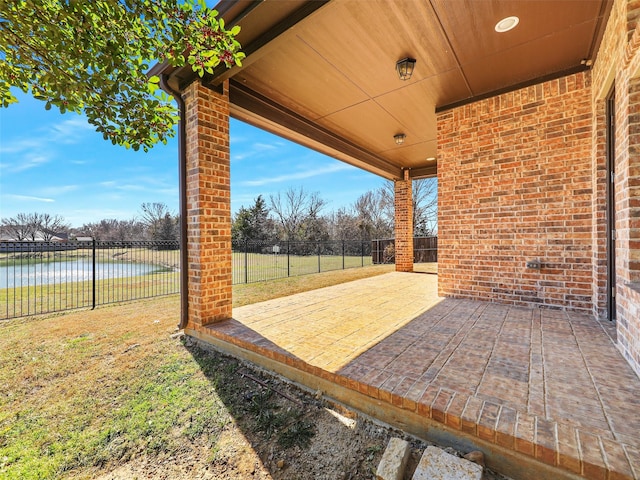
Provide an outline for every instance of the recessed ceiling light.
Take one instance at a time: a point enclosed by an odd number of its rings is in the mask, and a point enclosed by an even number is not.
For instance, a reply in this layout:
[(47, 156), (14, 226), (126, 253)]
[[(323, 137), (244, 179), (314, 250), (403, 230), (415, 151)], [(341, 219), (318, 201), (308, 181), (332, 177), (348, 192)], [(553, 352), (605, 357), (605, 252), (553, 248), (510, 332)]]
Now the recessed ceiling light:
[(511, 16), (503, 19), (498, 22), (495, 27), (495, 31), (499, 33), (503, 33), (511, 30), (517, 26), (519, 22), (519, 18), (516, 16)]

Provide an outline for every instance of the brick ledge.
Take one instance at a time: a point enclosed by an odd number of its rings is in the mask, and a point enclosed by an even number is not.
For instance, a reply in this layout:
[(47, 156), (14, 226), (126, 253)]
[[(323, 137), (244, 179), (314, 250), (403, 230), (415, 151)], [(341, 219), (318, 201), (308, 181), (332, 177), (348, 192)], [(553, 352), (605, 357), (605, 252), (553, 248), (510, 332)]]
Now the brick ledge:
[[(354, 408), (428, 440), (447, 443), (459, 448), (471, 441), (473, 446), (486, 452), (489, 466), (515, 478), (539, 478), (547, 466), (555, 478), (575, 478), (636, 480), (629, 460), (640, 462), (640, 450), (632, 446), (606, 439), (579, 429), (572, 425), (521, 412), (484, 400), (431, 384), (417, 400), (401, 396), (346, 376), (324, 370), (285, 353), (278, 352), (218, 331), (214, 325), (185, 330), (186, 334), (274, 371), (315, 390), (319, 383), (335, 385), (345, 390), (336, 399)], [(423, 431), (404, 422), (402, 412), (411, 417), (420, 417)], [(365, 396), (377, 405), (367, 406), (362, 399), (350, 402), (349, 391), (355, 396)], [(447, 433), (435, 436), (429, 421), (442, 426)], [(512, 422), (502, 421), (505, 417), (515, 415)], [(517, 463), (527, 460), (525, 465), (517, 468)], [(330, 387), (326, 387), (328, 395), (333, 396)], [(515, 462), (507, 458), (517, 455)], [(231, 351), (226, 346), (238, 347)], [(248, 355), (242, 351), (256, 354)], [(293, 370), (301, 372), (298, 376)]]

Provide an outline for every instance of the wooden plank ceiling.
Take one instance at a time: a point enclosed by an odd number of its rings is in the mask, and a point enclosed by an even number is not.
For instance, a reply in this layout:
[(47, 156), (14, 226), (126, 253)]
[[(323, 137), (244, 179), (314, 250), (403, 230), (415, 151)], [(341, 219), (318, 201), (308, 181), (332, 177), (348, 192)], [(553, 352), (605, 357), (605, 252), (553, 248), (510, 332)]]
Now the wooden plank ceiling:
[[(242, 68), (218, 71), (209, 81), (213, 86), (230, 77), (233, 116), (388, 178), (400, 178), (402, 170), (408, 168), (414, 177), (435, 175), (436, 169), (436, 110), (475, 100), (517, 87), (588, 68), (597, 50), (611, 5), (611, 0), (335, 0), (327, 2), (267, 0), (259, 1), (224, 1), (217, 6), (229, 23), (243, 26), (239, 38), (248, 56)], [(395, 70), (396, 61), (411, 56), (417, 60), (414, 74), (408, 82), (400, 80)], [(501, 19), (517, 15), (520, 23), (511, 31), (499, 34), (494, 28)], [(393, 136), (399, 133), (407, 135), (404, 145), (396, 145)]]

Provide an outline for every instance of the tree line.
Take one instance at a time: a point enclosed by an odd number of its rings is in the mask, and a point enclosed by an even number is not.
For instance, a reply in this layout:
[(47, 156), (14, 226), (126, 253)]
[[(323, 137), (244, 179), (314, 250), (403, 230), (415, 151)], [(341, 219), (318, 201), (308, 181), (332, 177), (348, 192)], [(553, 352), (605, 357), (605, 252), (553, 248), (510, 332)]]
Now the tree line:
[[(297, 189), (293, 188), (269, 196), (268, 201), (260, 194), (250, 207), (241, 207), (233, 217), (232, 230), (232, 241), (236, 244), (247, 241), (258, 241), (267, 242), (279, 240), (318, 242), (332, 240), (369, 241), (373, 239), (393, 238), (394, 232), (394, 185), (390, 180), (377, 189), (365, 192), (349, 207), (329, 212), (323, 212), (328, 203), (317, 193), (310, 193), (301, 188)], [(413, 219), (415, 236), (429, 236), (437, 234), (437, 178), (430, 178), (413, 181)]]
[(73, 239), (88, 237), (101, 241), (147, 240), (152, 241), (179, 241), (179, 216), (172, 213), (164, 203), (154, 202), (141, 204), (139, 215), (129, 220), (105, 219), (84, 224), (80, 227), (71, 227), (61, 215), (53, 215), (45, 213), (20, 213), (15, 216), (0, 219), (0, 227), (3, 239), (21, 241), (51, 241), (58, 238), (65, 239)]
[[(394, 186), (390, 180), (377, 189), (365, 192), (351, 206), (333, 211), (325, 211), (328, 203), (317, 192), (311, 193), (301, 188), (291, 188), (265, 198), (260, 194), (249, 207), (242, 206), (232, 217), (232, 240), (235, 244), (246, 241), (256, 241), (269, 242), (277, 240), (320, 242), (330, 240), (365, 241), (376, 239), (392, 238), (394, 234)], [(0, 219), (2, 238), (20, 241), (50, 241), (56, 238), (71, 239), (81, 237), (90, 237), (100, 241), (123, 241), (136, 239), (154, 241), (178, 241), (180, 236), (180, 218), (163, 203), (142, 203), (138, 215), (128, 220), (104, 219), (74, 228), (69, 225), (62, 216), (45, 213), (20, 213), (13, 217)], [(437, 179), (431, 178), (413, 181), (414, 232), (416, 236), (437, 235)]]

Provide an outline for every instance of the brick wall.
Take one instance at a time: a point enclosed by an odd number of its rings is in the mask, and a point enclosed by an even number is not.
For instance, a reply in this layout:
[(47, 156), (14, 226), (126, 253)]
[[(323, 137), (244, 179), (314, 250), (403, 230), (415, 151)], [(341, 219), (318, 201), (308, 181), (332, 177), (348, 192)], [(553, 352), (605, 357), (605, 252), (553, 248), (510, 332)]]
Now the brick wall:
[[(615, 252), (616, 260), (617, 346), (636, 373), (640, 376), (640, 154), (640, 94), (640, 4), (639, 0), (615, 0), (593, 69), (593, 104), (596, 109), (611, 88), (615, 86), (615, 173), (614, 183), (616, 194), (615, 198), (616, 232)], [(595, 164), (600, 165), (603, 159), (594, 157)]]
[(396, 271), (403, 272), (413, 272), (413, 257), (414, 253), (413, 242), (413, 211), (412, 188), (412, 181), (409, 176), (409, 170), (404, 170), (404, 180), (396, 180), (394, 184), (395, 230), (395, 261)]
[(191, 328), (230, 318), (232, 305), (230, 175), (229, 115), (228, 86), (225, 82), (224, 92), (218, 93), (203, 86), (197, 81), (186, 88), (183, 95), (186, 105), (186, 119), (187, 141), (186, 145), (187, 167), (187, 224), (189, 324)]
[[(498, 96), (438, 114), (439, 249), (439, 291), (440, 295), (494, 300), (507, 303), (545, 306), (593, 311), (592, 228), (592, 111), (589, 73), (580, 73)], [(525, 262), (540, 258), (542, 270), (526, 269)]]

